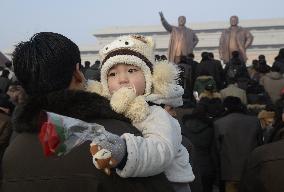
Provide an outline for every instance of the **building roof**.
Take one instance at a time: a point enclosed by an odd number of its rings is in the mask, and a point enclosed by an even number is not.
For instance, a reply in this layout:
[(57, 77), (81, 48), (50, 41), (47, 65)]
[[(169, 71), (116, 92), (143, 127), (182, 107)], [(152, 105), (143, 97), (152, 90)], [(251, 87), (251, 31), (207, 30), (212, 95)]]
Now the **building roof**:
[[(94, 36), (98, 37), (102, 37), (112, 35), (116, 35), (114, 34), (120, 35), (132, 33), (167, 33), (164, 28), (161, 23), (161, 25), (143, 26), (117, 26), (104, 28), (99, 30), (95, 33), (94, 32)], [(241, 20), (240, 18), (239, 26), (241, 26), (250, 29), (255, 29), (269, 27), (269, 28), (273, 27), (276, 28), (281, 27), (281, 29), (284, 25), (284, 18), (274, 18), (272, 19), (268, 19), (246, 20)], [(203, 32), (211, 30), (221, 30), (230, 26), (229, 20), (227, 21), (213, 21), (209, 22), (191, 23), (186, 23), (189, 27), (197, 32)], [(169, 21), (171, 25), (177, 26), (177, 21), (173, 23)]]

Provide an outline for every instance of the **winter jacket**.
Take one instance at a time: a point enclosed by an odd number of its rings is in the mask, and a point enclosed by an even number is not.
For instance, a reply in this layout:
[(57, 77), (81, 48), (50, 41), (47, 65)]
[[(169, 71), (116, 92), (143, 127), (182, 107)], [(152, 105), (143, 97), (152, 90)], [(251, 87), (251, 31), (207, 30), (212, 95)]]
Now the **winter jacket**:
[(220, 166), (221, 172), (220, 179), (228, 181), (240, 181), (241, 175), (247, 158), (253, 149), (260, 145), (262, 141), (261, 129), (260, 127), (259, 120), (255, 117), (244, 114), (238, 113), (231, 113), (219, 119), (214, 122), (215, 136), (215, 140), (220, 160)]
[(240, 98), (243, 104), (247, 104), (247, 99), (246, 92), (242, 89), (238, 88), (236, 85), (232, 84), (231, 84), (226, 88), (221, 90), (220, 93), (223, 100), (227, 97), (230, 96), (232, 96)]
[(248, 159), (248, 161), (242, 177), (240, 188), (240, 192), (277, 192), (284, 191), (284, 184), (283, 180), (284, 176), (284, 149), (283, 151), (284, 145), (284, 130), (282, 127), (282, 135), (281, 139), (275, 142), (261, 146), (255, 149), (251, 154)]
[(92, 158), (89, 151), (90, 143), (86, 142), (66, 155), (61, 157), (45, 157), (41, 146), (39, 142), (38, 135), (39, 128), (37, 124), (39, 116), (39, 111), (42, 109), (52, 112), (80, 119), (89, 122), (94, 122), (103, 125), (109, 131), (116, 134), (131, 133), (137, 135), (141, 135), (138, 130), (133, 127), (120, 116), (111, 110), (108, 100), (95, 94), (79, 91), (61, 91), (41, 98), (37, 98), (18, 109), (15, 114), (14, 127), (19, 133), (8, 147), (3, 158), (3, 173), (2, 187), (1, 191), (8, 192), (30, 192), (47, 191), (76, 192), (80, 191), (89, 192), (110, 192), (117, 191), (122, 192), (131, 191), (162, 191), (173, 191), (170, 184), (164, 175), (162, 174), (151, 177), (139, 178), (122, 178), (116, 174), (114, 169), (109, 177), (101, 171), (96, 169), (92, 162)]
[(201, 119), (192, 115), (188, 115), (184, 117), (184, 119), (183, 134), (190, 139), (194, 146), (195, 151), (194, 156), (195, 154), (195, 161), (201, 176), (213, 176), (214, 174), (214, 164), (212, 156), (212, 146), (214, 139), (214, 129), (209, 119), (205, 120), (205, 117)]
[(280, 58), (276, 60), (273, 64), (273, 66), (276, 66), (280, 68), (280, 73), (283, 74), (284, 74), (284, 58)]
[(222, 65), (214, 60), (203, 60), (205, 61), (201, 61), (196, 67), (195, 76), (197, 78), (200, 76), (204, 75), (203, 72), (203, 71), (207, 71), (208, 73), (208, 75), (212, 76), (216, 83), (216, 89), (220, 90), (222, 88), (223, 84), (223, 77), (222, 79), (223, 74), (223, 70)]
[(198, 94), (201, 94), (205, 89), (206, 85), (211, 84), (216, 88), (216, 83), (212, 76), (199, 76), (195, 81), (194, 85), (194, 89), (193, 90), (198, 92)]
[(191, 166), (189, 163), (189, 157), (188, 152), (185, 147), (181, 145), (182, 138), (180, 125), (177, 120), (170, 116), (164, 109), (159, 106), (150, 106), (150, 113), (145, 120), (134, 124), (135, 127), (142, 133), (143, 137), (137, 137), (132, 134), (127, 133), (122, 135), (122, 136), (126, 141), (128, 157), (125, 167), (121, 170), (117, 169), (117, 173), (122, 177), (142, 177), (155, 175), (164, 171), (170, 182), (189, 182), (194, 180), (194, 177)]
[(281, 90), (284, 86), (284, 79), (282, 75), (280, 73), (276, 72), (272, 72), (268, 73), (260, 79), (260, 84), (264, 86), (264, 88), (270, 97), (273, 103), (275, 103), (279, 98), (280, 100), (280, 92)]

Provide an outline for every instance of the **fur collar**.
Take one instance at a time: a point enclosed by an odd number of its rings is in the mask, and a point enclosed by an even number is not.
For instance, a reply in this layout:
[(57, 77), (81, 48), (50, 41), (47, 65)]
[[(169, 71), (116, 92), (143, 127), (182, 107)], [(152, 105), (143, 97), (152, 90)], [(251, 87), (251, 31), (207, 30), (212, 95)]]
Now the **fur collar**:
[(221, 99), (221, 94), (218, 92), (211, 92), (204, 90), (200, 95), (200, 99), (205, 97), (211, 99), (216, 98)]
[(40, 120), (39, 117), (42, 110), (48, 111), (75, 118), (80, 119), (87, 122), (91, 122), (98, 118), (105, 119), (114, 119), (123, 120), (128, 122), (130, 121), (123, 116), (114, 112), (111, 108), (108, 100), (105, 98), (95, 93), (91, 93), (82, 91), (61, 90), (63, 91), (54, 92), (47, 95), (35, 98), (31, 98), (23, 105), (17, 107), (13, 115), (13, 125), (14, 129), (18, 132), (38, 132), (39, 128), (38, 124)]

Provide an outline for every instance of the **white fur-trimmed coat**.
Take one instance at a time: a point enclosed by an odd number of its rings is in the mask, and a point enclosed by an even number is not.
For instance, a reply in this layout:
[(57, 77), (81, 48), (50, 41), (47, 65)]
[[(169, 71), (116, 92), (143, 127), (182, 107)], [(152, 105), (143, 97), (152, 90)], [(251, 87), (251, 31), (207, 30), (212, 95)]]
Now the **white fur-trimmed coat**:
[(195, 177), (192, 171), (192, 168), (189, 162), (189, 155), (185, 147), (181, 145), (182, 136), (181, 135), (181, 129), (178, 121), (171, 116), (162, 108), (158, 106), (150, 106), (150, 113), (145, 120), (138, 123), (134, 123), (135, 127), (143, 133), (143, 137), (138, 137), (128, 133), (123, 134), (122, 137), (126, 140), (128, 157), (125, 167), (121, 170), (117, 169), (117, 174), (123, 177), (145, 177), (155, 175), (164, 172), (170, 182), (188, 182), (193, 181)]

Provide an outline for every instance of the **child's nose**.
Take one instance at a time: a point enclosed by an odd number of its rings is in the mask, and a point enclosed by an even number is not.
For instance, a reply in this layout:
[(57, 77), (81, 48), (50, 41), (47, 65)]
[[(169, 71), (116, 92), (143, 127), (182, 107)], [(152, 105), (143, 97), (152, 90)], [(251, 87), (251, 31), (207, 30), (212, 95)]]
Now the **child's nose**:
[(124, 73), (119, 76), (119, 80), (120, 84), (124, 84), (129, 83), (129, 80), (127, 74)]

